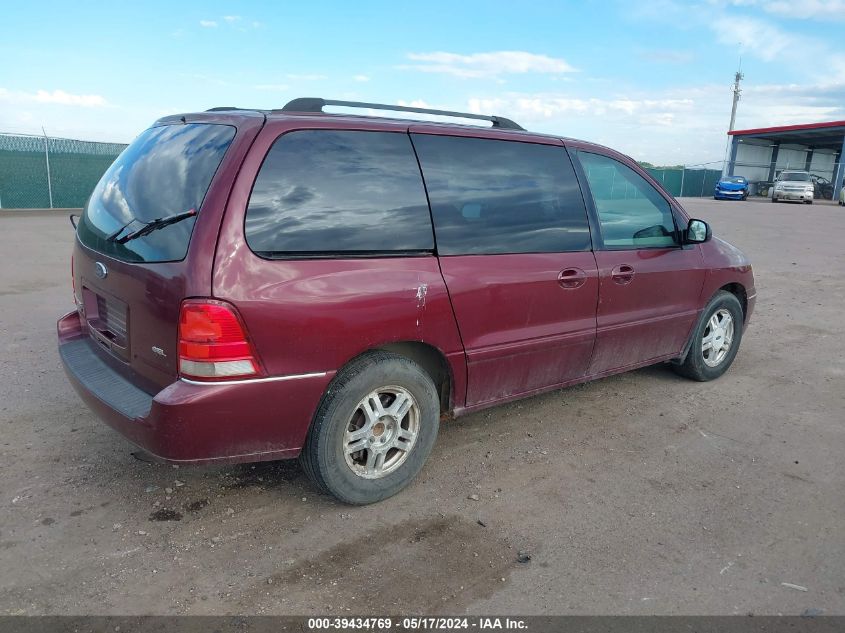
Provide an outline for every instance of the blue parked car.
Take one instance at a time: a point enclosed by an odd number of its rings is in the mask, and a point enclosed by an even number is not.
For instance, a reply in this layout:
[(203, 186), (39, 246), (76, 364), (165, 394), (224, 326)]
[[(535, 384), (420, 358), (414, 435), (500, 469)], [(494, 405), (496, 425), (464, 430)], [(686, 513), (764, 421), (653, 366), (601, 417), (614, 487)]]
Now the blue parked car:
[(725, 176), (720, 179), (715, 186), (714, 195), (714, 199), (736, 199), (745, 200), (749, 194), (749, 183), (745, 177), (737, 176)]

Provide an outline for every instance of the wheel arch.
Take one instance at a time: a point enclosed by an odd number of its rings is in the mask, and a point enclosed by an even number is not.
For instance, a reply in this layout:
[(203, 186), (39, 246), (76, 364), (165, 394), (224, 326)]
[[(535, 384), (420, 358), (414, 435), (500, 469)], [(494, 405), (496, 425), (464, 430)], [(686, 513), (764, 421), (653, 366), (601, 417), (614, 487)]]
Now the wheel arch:
[[(395, 341), (378, 344), (361, 351), (348, 359), (339, 367), (336, 376), (340, 374), (346, 367), (363, 357), (374, 352), (389, 352), (408, 359), (416, 363), (427, 373), (434, 383), (439, 397), (441, 414), (447, 414), (454, 408), (455, 382), (454, 369), (444, 352), (436, 346), (421, 341), (407, 340), (405, 341)], [(331, 390), (331, 382), (325, 391)]]
[(710, 298), (720, 291), (725, 291), (731, 293), (739, 300), (743, 313), (743, 322), (747, 321), (748, 305), (747, 291), (741, 283), (733, 282), (724, 285), (717, 289)]
[(368, 350), (364, 354), (370, 351), (385, 351), (399, 355), (415, 362), (422, 367), (433, 381), (437, 389), (440, 401), (441, 414), (450, 411), (452, 407), (452, 396), (454, 384), (454, 378), (452, 368), (445, 355), (440, 349), (430, 344), (419, 341), (402, 341), (382, 344)]
[(748, 305), (746, 288), (740, 283), (736, 282), (731, 282), (718, 288), (711, 294), (694, 323), (687, 340), (679, 356), (671, 361), (673, 364), (681, 364), (685, 361), (693, 342), (693, 337), (699, 326), (706, 315), (704, 308), (708, 305), (719, 292), (727, 292), (735, 296), (740, 303), (743, 314), (743, 321), (747, 320), (747, 311)]

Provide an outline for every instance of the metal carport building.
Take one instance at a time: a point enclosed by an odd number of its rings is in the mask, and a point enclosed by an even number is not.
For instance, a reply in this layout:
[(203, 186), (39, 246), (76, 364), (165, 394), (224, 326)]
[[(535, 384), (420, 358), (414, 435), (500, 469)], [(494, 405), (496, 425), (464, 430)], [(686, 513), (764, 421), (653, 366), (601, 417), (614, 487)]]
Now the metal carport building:
[(745, 176), (750, 182), (771, 183), (779, 172), (785, 169), (804, 170), (833, 182), (833, 196), (839, 195), (845, 175), (845, 121), (828, 122), (739, 130), (735, 130), (728, 133), (732, 138), (730, 157), (726, 174)]

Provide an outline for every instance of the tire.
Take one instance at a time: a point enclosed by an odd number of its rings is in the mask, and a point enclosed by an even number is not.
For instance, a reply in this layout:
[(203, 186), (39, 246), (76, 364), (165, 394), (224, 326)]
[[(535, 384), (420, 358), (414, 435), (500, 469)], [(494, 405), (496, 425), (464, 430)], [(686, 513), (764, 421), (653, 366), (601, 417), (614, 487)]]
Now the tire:
[(777, 203), (778, 201), (778, 200), (774, 195), (771, 200), (772, 203)]
[[(742, 306), (736, 296), (726, 291), (718, 291), (706, 306), (702, 316), (691, 336), (692, 341), (685, 359), (682, 363), (673, 365), (673, 369), (680, 375), (701, 382), (713, 380), (725, 373), (735, 359), (742, 338), (743, 314)], [(703, 346), (706, 337), (711, 337), (714, 332), (714, 318), (723, 326), (715, 329), (716, 341), (722, 344), (714, 355), (711, 349), (704, 351)], [(729, 323), (732, 327), (728, 328), (725, 319), (726, 315), (730, 317)], [(724, 340), (730, 338), (725, 349)]]
[[(339, 372), (328, 388), (319, 407), (300, 456), (300, 461), (306, 473), (316, 486), (345, 503), (356, 505), (370, 504), (390, 497), (406, 487), (418, 474), (434, 446), (439, 429), (440, 405), (436, 387), (429, 375), (416, 363), (402, 356), (385, 352), (370, 352), (353, 361)], [(403, 413), (404, 405), (394, 412), (395, 403), (409, 402), (408, 409)], [(361, 448), (353, 453), (347, 450), (347, 445)], [(409, 449), (398, 448), (410, 444)]]

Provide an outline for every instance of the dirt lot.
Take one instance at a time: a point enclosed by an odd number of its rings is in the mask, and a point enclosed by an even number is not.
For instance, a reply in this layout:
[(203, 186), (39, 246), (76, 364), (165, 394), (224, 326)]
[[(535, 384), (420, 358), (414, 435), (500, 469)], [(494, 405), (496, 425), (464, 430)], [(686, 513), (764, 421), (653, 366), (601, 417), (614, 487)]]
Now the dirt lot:
[[(0, 508), (0, 613), (41, 614), (383, 613), (658, 614), (800, 613), (809, 608), (845, 615), (845, 338), (843, 332), (845, 305), (845, 210), (831, 205), (802, 206), (687, 200), (686, 207), (748, 253), (754, 262), (759, 294), (756, 314), (732, 370), (714, 384), (689, 383), (661, 365), (491, 410), (444, 424), (434, 455), (418, 480), (403, 494), (373, 507), (349, 508), (314, 492), (296, 462), (222, 467), (175, 468), (136, 460), (128, 443), (91, 416), (66, 382), (56, 353), (54, 320), (71, 306), (69, 260), (73, 233), (65, 216), (0, 217)], [(518, 552), (531, 553), (529, 562), (518, 562)]]

